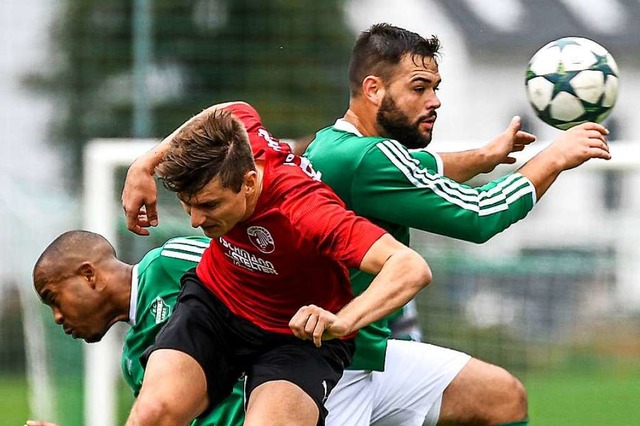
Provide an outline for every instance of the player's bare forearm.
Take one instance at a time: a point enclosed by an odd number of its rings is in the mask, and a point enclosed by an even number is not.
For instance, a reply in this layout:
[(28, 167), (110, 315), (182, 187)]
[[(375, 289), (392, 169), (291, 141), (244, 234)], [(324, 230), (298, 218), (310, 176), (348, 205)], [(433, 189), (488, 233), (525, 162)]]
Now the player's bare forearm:
[(361, 264), (361, 270), (378, 275), (365, 291), (354, 299), (336, 314), (314, 305), (302, 306), (288, 323), (295, 336), (304, 340), (313, 340), (314, 344), (319, 347), (322, 340), (344, 337), (375, 321), (384, 318), (409, 302), (418, 292), (431, 282), (431, 272), (427, 264), (419, 254), (398, 242), (391, 236), (385, 233), (368, 251)]
[[(416, 294), (430, 283), (432, 278), (431, 271), (425, 260), (416, 252), (402, 245), (390, 236), (385, 234), (372, 248), (380, 253), (367, 253), (360, 268), (365, 272), (375, 272), (380, 263), (379, 272), (366, 290), (347, 305), (337, 314), (339, 324), (345, 324), (349, 325), (350, 330), (343, 330), (347, 334), (357, 330), (394, 312), (410, 301)], [(374, 256), (379, 258), (374, 260)], [(379, 243), (380, 247), (376, 247)]]
[(521, 121), (520, 117), (514, 116), (505, 131), (480, 148), (467, 151), (440, 154), (443, 161), (444, 171), (444, 175), (459, 182), (463, 182), (468, 180), (481, 173), (488, 173), (495, 169), (495, 167), (501, 164), (513, 164), (516, 160), (510, 154), (521, 151), (536, 139), (534, 135), (521, 130)]
[(444, 172), (443, 174), (450, 179), (460, 182), (464, 182), (474, 177), (479, 174), (484, 172), (487, 168), (485, 164), (487, 160), (479, 149), (474, 150), (448, 153), (439, 153), (443, 163)]
[(584, 123), (565, 132), (560, 136), (549, 146), (530, 160), (520, 168), (519, 172), (530, 180), (536, 189), (536, 195), (539, 200), (562, 172), (579, 166), (590, 159), (598, 158), (607, 160), (611, 158), (606, 138), (608, 130), (598, 123)]
[(121, 199), (127, 222), (127, 229), (139, 235), (150, 235), (146, 228), (158, 225), (157, 198), (157, 187), (154, 179), (155, 169), (170, 149), (171, 142), (182, 129), (198, 117), (214, 110), (226, 107), (237, 102), (229, 102), (211, 106), (185, 122), (157, 145), (134, 161), (127, 171)]

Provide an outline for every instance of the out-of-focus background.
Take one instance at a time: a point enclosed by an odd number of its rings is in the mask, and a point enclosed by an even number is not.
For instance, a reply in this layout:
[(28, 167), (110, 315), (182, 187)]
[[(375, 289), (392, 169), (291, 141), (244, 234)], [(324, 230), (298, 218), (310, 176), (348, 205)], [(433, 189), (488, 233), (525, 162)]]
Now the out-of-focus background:
[[(136, 237), (126, 231), (118, 200), (125, 168), (109, 158), (112, 151), (131, 159), (142, 149), (130, 140), (161, 138), (197, 111), (213, 103), (239, 99), (252, 103), (261, 113), (266, 127), (282, 138), (302, 138), (332, 123), (348, 108), (347, 68), (350, 49), (358, 33), (374, 22), (388, 22), (426, 35), (437, 34), (443, 43), (441, 102), (433, 148), (451, 151), (476, 146), (502, 132), (513, 115), (523, 115), (526, 130), (537, 134), (541, 145), (559, 133), (534, 117), (524, 94), (524, 72), (530, 56), (546, 42), (568, 35), (588, 37), (607, 47), (621, 68), (621, 89), (617, 105), (608, 121), (611, 145), (625, 148), (624, 154), (606, 164), (595, 162), (564, 174), (527, 218), (482, 246), (416, 232), (412, 240), (433, 267), (435, 283), (417, 299), (421, 327), (427, 341), (458, 349), (505, 367), (518, 376), (528, 389), (532, 425), (640, 425), (640, 178), (640, 126), (636, 101), (640, 96), (640, 2), (628, 0), (546, 0), (344, 0), (107, 0), (3, 0), (0, 6), (0, 109), (2, 153), (0, 176), (0, 425), (20, 425), (28, 418), (54, 420), (65, 426), (87, 424), (87, 409), (107, 412), (115, 404), (115, 423), (122, 423), (133, 399), (115, 367), (125, 325), (114, 327), (107, 342), (88, 346), (65, 336), (32, 290), (31, 267), (44, 247), (64, 230), (86, 227), (107, 232), (125, 261), (135, 262), (146, 250), (177, 234), (194, 233), (171, 194), (162, 193), (161, 225), (150, 238)], [(119, 139), (104, 151), (96, 151), (83, 166), (83, 153), (90, 140)], [(110, 170), (111, 177), (87, 177), (101, 170)], [(471, 183), (476, 184), (491, 178), (483, 175)]]

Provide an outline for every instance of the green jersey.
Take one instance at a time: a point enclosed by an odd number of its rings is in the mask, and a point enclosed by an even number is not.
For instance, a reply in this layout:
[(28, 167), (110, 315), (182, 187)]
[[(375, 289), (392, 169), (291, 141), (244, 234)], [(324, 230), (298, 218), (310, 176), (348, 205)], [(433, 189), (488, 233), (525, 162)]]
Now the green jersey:
[[(182, 237), (168, 240), (163, 246), (149, 251), (134, 268), (129, 315), (131, 327), (125, 337), (122, 359), (122, 369), (125, 380), (137, 396), (143, 381), (144, 371), (139, 359), (145, 350), (154, 343), (157, 334), (173, 312), (181, 287), (180, 280), (183, 274), (196, 266), (209, 243), (209, 239), (205, 237)], [(242, 425), (244, 416), (242, 383), (239, 381), (232, 394), (208, 416), (194, 421), (192, 425)]]
[[(399, 241), (409, 244), (409, 227), (472, 242), (483, 242), (525, 217), (535, 203), (535, 187), (528, 179), (516, 172), (476, 188), (453, 181), (443, 176), (443, 166), (440, 157), (423, 149), (410, 150), (396, 141), (379, 137), (363, 137), (354, 126), (344, 120), (338, 120), (335, 125), (319, 131), (305, 153), (324, 182), (332, 188), (352, 210), (384, 228)], [(388, 335), (388, 321), (384, 319), (362, 329), (356, 339), (356, 352), (350, 369), (383, 370)], [(351, 282), (355, 295), (360, 294), (373, 281), (373, 276), (357, 270), (351, 270)]]

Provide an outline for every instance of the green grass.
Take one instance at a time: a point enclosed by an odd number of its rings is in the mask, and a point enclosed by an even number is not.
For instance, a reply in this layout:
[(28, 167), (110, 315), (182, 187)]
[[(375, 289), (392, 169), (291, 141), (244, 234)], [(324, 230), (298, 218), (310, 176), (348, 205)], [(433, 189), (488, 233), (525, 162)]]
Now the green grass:
[[(0, 379), (0, 425), (23, 425), (27, 419), (33, 419), (34, 416), (30, 413), (28, 399), (28, 391), (26, 378), (20, 376), (2, 375)], [(62, 426), (82, 425), (82, 390), (80, 378), (61, 378), (56, 380), (56, 399), (54, 407), (57, 414), (56, 418), (36, 419), (57, 422)]]
[(640, 374), (628, 372), (623, 373), (595, 372), (570, 373), (566, 372), (537, 374), (530, 374), (522, 378), (529, 397), (530, 425), (535, 426), (637, 426), (640, 422)]
[(28, 418), (29, 412), (26, 381), (25, 377), (20, 377), (4, 375), (0, 377), (0, 413), (1, 419), (0, 424), (7, 425), (23, 425)]
[[(640, 417), (640, 370), (627, 368), (614, 371), (604, 371), (600, 369), (592, 371), (530, 373), (522, 377), (529, 396), (530, 425), (536, 426), (638, 426)], [(0, 425), (22, 425), (29, 416), (26, 379), (22, 377), (2, 376), (0, 380)], [(81, 398), (82, 394), (79, 380), (57, 380), (57, 403), (59, 419), (61, 426), (82, 426)], [(121, 385), (118, 395), (119, 421), (124, 422), (131, 400), (129, 391)]]

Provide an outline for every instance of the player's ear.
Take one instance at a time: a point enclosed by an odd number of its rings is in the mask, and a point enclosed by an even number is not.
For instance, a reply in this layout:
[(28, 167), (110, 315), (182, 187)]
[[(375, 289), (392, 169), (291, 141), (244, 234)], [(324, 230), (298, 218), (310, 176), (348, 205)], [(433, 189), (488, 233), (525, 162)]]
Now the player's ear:
[(88, 284), (94, 289), (96, 285), (96, 273), (94, 265), (90, 262), (87, 261), (82, 263), (78, 269), (78, 274), (83, 277)]
[(362, 83), (362, 88), (363, 94), (370, 102), (376, 106), (380, 106), (385, 94), (385, 88), (382, 80), (379, 76), (370, 75), (365, 77)]
[(256, 170), (249, 170), (245, 175), (244, 181), (243, 190), (248, 194), (254, 191), (255, 191), (258, 186), (258, 174)]

